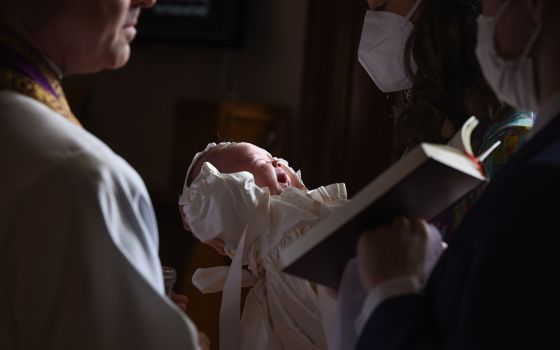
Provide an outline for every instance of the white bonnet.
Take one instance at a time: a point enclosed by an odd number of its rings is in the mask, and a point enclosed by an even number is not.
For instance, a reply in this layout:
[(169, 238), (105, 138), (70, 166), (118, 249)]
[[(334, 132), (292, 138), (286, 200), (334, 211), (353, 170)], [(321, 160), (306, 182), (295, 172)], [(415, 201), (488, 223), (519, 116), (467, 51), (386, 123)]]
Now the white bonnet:
[[(210, 162), (203, 162), (199, 175), (188, 185), (188, 180), (192, 170), (202, 156), (215, 147), (229, 145), (233, 142), (223, 142), (218, 144), (214, 143), (209, 143), (204, 150), (195, 155), (188, 169), (183, 188), (183, 192), (179, 200), (185, 219), (193, 234), (203, 242), (207, 242), (217, 237), (221, 238), (229, 249), (234, 249), (246, 226), (251, 216), (264, 196), (270, 196), (268, 188), (259, 188), (254, 182), (254, 178), (251, 173), (244, 171), (230, 174), (222, 173)], [(284, 165), (287, 170), (292, 172), (300, 181), (302, 185), (300, 173), (293, 171), (285, 160), (279, 159)]]

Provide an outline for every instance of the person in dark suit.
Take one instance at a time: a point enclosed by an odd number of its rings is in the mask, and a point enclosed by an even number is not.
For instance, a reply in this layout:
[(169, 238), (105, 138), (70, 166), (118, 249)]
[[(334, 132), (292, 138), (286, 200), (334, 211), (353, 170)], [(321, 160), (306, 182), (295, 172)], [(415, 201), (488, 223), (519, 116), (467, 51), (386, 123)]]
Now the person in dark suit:
[(560, 311), (560, 276), (558, 272), (560, 241), (560, 116), (560, 42), (557, 37), (560, 32), (560, 2), (553, 0), (483, 0), (483, 15), (478, 19), (479, 32), (476, 53), (486, 79), (500, 98), (514, 107), (539, 110), (536, 123), (525, 145), (492, 180), (475, 206), (462, 223), (424, 285), (421, 267), (426, 255), (427, 230), (425, 222), (415, 218), (399, 218), (391, 224), (366, 232), (360, 239), (357, 246), (358, 275), (369, 292), (355, 326), (359, 334), (356, 349), (545, 349), (558, 348), (557, 321)]

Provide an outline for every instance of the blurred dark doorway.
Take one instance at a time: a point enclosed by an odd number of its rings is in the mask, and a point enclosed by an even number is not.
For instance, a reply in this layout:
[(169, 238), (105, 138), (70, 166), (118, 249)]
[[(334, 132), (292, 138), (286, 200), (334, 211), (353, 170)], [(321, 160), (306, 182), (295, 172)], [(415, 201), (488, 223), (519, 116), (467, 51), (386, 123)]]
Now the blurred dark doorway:
[(299, 134), (299, 151), (296, 157), (306, 183), (309, 188), (334, 182), (346, 182), (350, 196), (373, 179), (390, 164), (392, 157), (392, 144), (393, 124), (389, 117), (387, 97), (377, 89), (357, 60), (357, 51), (364, 17), (367, 7), (366, 0), (309, 0), (306, 52)]

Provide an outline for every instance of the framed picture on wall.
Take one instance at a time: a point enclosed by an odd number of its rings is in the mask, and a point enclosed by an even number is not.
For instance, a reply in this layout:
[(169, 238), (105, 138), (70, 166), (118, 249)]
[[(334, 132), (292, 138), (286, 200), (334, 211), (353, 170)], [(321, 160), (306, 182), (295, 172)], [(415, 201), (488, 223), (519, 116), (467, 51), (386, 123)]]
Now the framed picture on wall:
[(237, 47), (242, 45), (243, 39), (245, 8), (245, 0), (159, 0), (153, 8), (143, 11), (138, 26), (139, 32), (138, 39), (139, 43), (170, 43), (196, 45)]

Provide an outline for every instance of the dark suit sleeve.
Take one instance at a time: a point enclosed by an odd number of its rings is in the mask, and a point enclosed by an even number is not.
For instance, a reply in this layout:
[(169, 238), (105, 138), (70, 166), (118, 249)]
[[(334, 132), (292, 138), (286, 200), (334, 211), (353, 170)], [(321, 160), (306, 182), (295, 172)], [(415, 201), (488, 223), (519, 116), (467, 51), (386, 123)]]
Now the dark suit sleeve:
[(436, 340), (434, 327), (435, 323), (431, 318), (431, 313), (422, 295), (407, 295), (389, 299), (382, 303), (375, 311), (368, 321), (361, 334), (356, 348), (360, 350), (371, 349), (435, 349), (434, 342)]
[[(440, 262), (439, 271), (430, 282), (424, 295), (406, 296), (390, 299), (381, 304), (370, 317), (359, 339), (357, 349), (391, 350), (396, 349), (539, 349), (559, 347), (557, 320), (560, 312), (560, 170), (550, 162), (533, 162), (511, 176), (502, 176), (499, 183), (490, 186), (459, 232), (457, 238)], [(460, 291), (447, 296), (446, 291), (452, 289)]]

